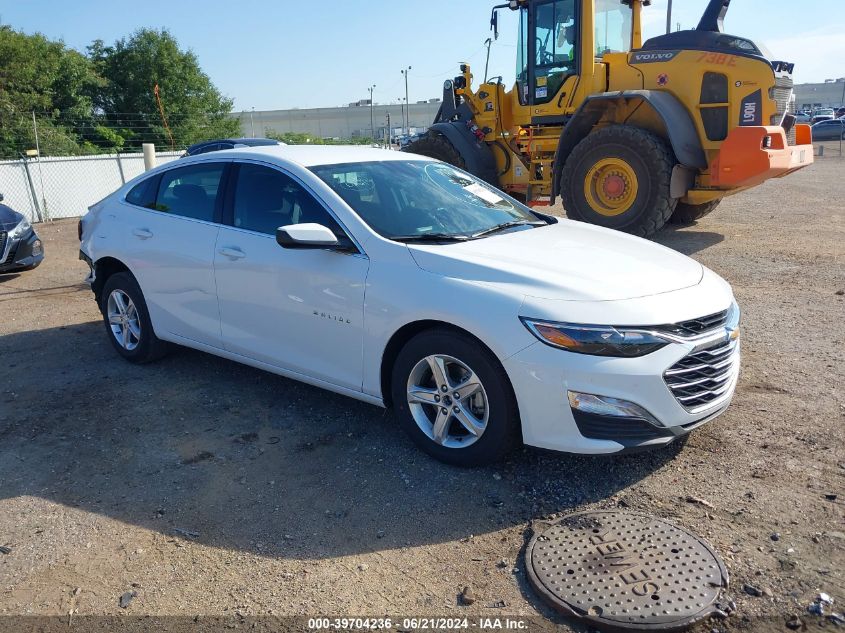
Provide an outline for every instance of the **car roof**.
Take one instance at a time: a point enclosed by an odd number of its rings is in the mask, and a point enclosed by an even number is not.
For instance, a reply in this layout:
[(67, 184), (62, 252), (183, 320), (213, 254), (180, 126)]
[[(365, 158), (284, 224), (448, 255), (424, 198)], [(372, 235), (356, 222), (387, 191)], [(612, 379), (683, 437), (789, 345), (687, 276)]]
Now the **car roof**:
[(303, 167), (364, 162), (382, 162), (410, 160), (433, 161), (431, 158), (391, 150), (354, 145), (278, 145), (274, 146), (246, 147), (224, 150), (192, 157), (198, 160), (218, 159), (226, 157), (277, 159), (281, 162), (295, 163)]

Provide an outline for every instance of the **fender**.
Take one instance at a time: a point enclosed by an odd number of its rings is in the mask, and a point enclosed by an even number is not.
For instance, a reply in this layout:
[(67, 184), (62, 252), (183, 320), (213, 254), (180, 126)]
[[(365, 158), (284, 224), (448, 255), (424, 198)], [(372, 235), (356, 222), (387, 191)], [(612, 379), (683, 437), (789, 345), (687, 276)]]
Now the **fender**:
[(707, 169), (707, 161), (691, 115), (679, 100), (673, 95), (667, 92), (647, 90), (628, 90), (630, 91), (610, 92), (593, 95), (587, 98), (573, 115), (562, 131), (553, 165), (552, 200), (559, 194), (560, 188), (559, 175), (568, 156), (578, 143), (585, 138), (599, 121), (611, 103), (621, 100), (640, 100), (649, 104), (663, 121), (668, 132), (670, 144), (680, 165), (691, 170)]
[(464, 160), (467, 171), (493, 185), (498, 187), (498, 177), (496, 160), (490, 147), (483, 141), (479, 141), (463, 120), (439, 122), (432, 125), (429, 130), (443, 135), (449, 141)]

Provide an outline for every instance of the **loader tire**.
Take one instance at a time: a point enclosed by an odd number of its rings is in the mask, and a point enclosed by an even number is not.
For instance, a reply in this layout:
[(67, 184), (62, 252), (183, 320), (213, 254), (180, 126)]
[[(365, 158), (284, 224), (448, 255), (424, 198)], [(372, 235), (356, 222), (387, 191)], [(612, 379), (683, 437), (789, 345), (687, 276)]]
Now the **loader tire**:
[(714, 200), (706, 203), (695, 205), (689, 204), (682, 202), (678, 202), (672, 215), (669, 219), (669, 223), (677, 225), (685, 225), (692, 224), (712, 212), (719, 204), (722, 200)]
[(567, 159), (561, 172), (559, 186), (565, 209), (569, 218), (646, 237), (652, 235), (661, 229), (673, 213), (677, 200), (670, 196), (671, 175), (676, 161), (670, 148), (663, 139), (645, 130), (627, 125), (611, 125), (591, 133), (576, 146)]
[(465, 161), (449, 140), (439, 133), (433, 132), (428, 132), (423, 136), (409, 144), (404, 151), (421, 155), (445, 162), (461, 169), (465, 169)]

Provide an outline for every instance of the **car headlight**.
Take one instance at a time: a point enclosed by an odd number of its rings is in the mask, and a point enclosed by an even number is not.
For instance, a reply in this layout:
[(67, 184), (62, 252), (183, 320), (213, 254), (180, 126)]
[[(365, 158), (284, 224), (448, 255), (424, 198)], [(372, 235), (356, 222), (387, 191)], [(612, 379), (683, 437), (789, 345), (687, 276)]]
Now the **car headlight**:
[(618, 357), (640, 357), (655, 351), (667, 345), (669, 341), (661, 336), (644, 330), (620, 327), (572, 324), (543, 321), (526, 318), (521, 318), (523, 323), (540, 341), (551, 346), (582, 354)]
[(21, 237), (27, 233), (32, 227), (31, 223), (28, 219), (24, 217), (15, 227), (11, 232), (10, 235), (13, 238), (17, 238)]
[(733, 300), (726, 316), (725, 325), (729, 338), (733, 340), (739, 338), (739, 330), (741, 315), (741, 311), (735, 300)]

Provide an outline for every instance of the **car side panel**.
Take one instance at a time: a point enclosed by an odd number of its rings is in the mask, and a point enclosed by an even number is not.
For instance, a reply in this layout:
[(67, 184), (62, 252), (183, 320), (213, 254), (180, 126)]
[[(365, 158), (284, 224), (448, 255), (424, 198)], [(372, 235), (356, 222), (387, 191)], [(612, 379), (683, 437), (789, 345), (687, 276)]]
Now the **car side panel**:
[(156, 333), (159, 337), (167, 339), (172, 335), (189, 339), (215, 347), (221, 347), (220, 322), (213, 267), (214, 250), (219, 226), (213, 223), (171, 215), (119, 202), (116, 211), (119, 217), (120, 239), (123, 245), (119, 258), (128, 266), (135, 276), (144, 295)]
[(366, 294), (364, 344), (364, 376), (363, 389), (366, 394), (383, 397), (381, 386), (382, 359), (387, 345), (394, 333), (410, 323), (422, 321), (441, 321), (466, 331), (483, 342), (500, 359), (504, 359), (536, 341), (518, 319), (518, 310), (523, 298), (522, 294), (452, 278), (443, 277), (420, 269), (406, 249), (390, 248), (372, 256)]

